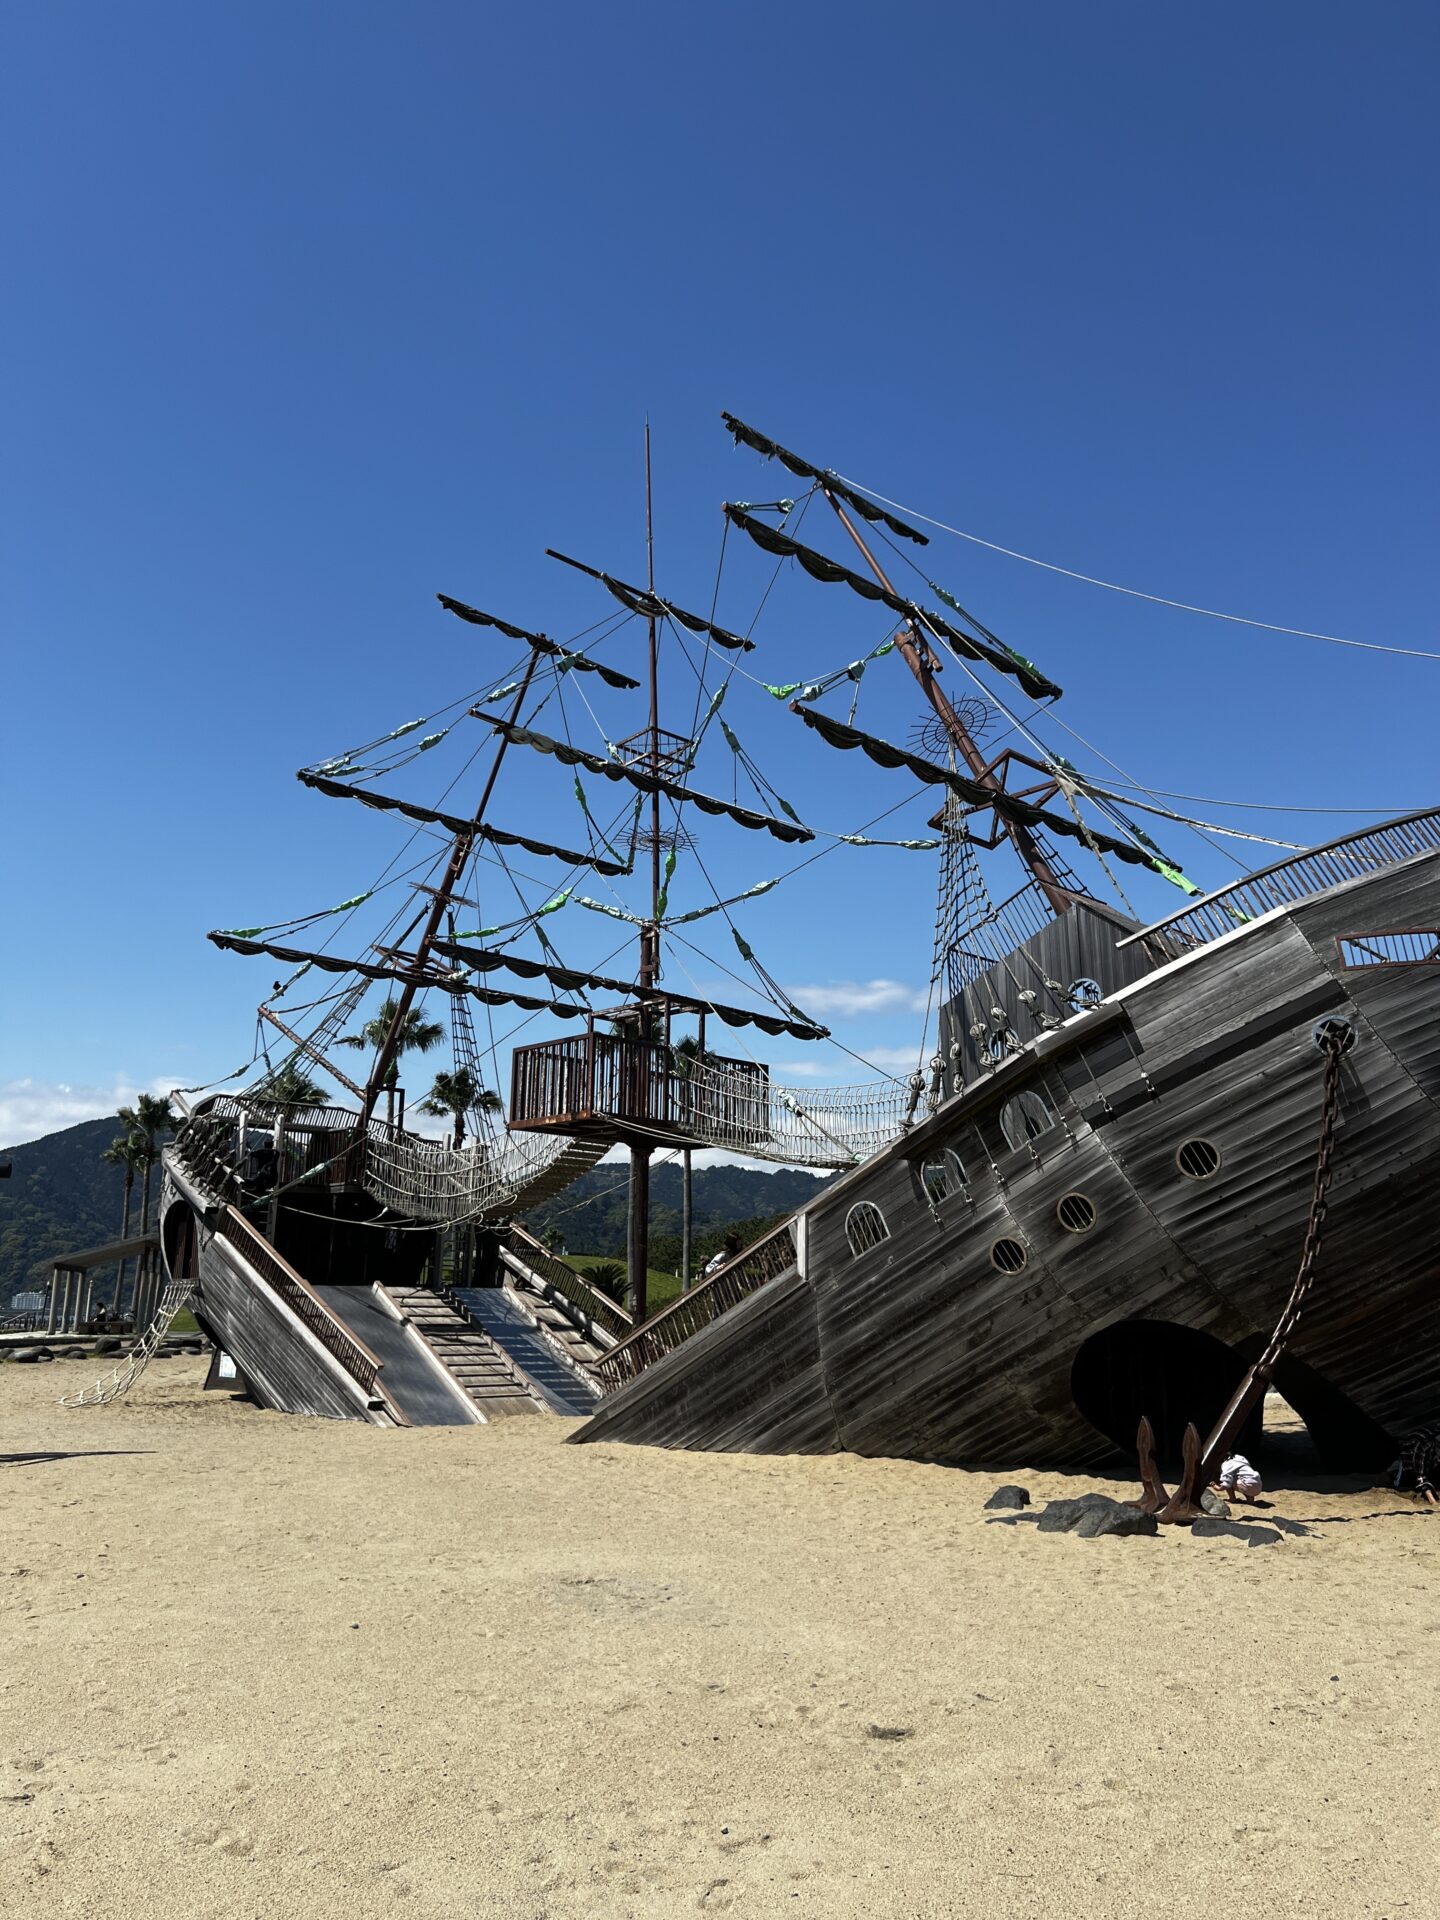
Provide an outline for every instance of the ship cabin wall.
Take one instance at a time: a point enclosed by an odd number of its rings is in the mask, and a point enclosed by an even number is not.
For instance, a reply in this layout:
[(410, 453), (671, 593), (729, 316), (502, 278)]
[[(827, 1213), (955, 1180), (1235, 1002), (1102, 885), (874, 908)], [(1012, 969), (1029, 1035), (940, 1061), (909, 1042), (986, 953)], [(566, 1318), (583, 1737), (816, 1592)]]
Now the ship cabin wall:
[[(417, 1285), (435, 1245), (436, 1228), (395, 1224), (377, 1217), (383, 1212), (378, 1203), (365, 1193), (308, 1194), (301, 1188), (280, 1207), (275, 1238), (276, 1250), (302, 1277), (314, 1284), (332, 1283), (366, 1288), (373, 1284), (403, 1287)], [(262, 1214), (255, 1222), (263, 1233), (266, 1222)]]
[[(1084, 1007), (1137, 980), (1153, 969), (1159, 957), (1142, 944), (1120, 949), (1116, 943), (1137, 930), (1139, 924), (1099, 902), (1076, 900), (1074, 905), (993, 965), (985, 966), (958, 996), (944, 1004), (940, 1018), (940, 1049), (945, 1063), (941, 1085), (946, 1097), (975, 1082), (1009, 1052)], [(977, 1038), (969, 1028), (983, 1022), (985, 1035)]]

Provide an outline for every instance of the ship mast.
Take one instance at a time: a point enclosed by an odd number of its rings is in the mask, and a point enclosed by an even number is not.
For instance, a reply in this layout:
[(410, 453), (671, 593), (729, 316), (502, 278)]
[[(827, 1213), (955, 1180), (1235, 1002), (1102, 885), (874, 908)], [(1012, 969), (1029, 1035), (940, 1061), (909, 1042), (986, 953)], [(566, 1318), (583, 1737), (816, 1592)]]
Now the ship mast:
[[(931, 646), (909, 621), (896, 633), (897, 648), (975, 780), (993, 791), (1003, 786), (943, 690), (936, 683)], [(1017, 853), (1057, 915), (1070, 910), (1072, 903), (1070, 893), (1041, 849), (1028, 825), (1007, 819), (1002, 824)], [(893, 595), (896, 591), (834, 492), (822, 479), (821, 490), (880, 585)]]
[[(627, 1230), (628, 1307), (636, 1326), (647, 1318), (649, 1181), (651, 1148), (647, 1143), (631, 1142)], [(650, 795), (651, 888), (651, 918), (640, 934), (639, 980), (642, 987), (655, 987), (660, 973), (661, 820), (659, 788)], [(648, 689), (649, 693), (648, 764), (653, 775), (661, 774), (658, 699), (658, 636), (656, 615), (652, 607), (647, 616)], [(651, 442), (650, 426), (647, 416), (644, 438), (647, 587), (652, 596), (655, 590)], [(642, 1012), (640, 1034), (642, 1058), (648, 1058), (646, 1044), (655, 1042), (651, 1015)]]
[[(456, 834), (441, 884), (434, 890), (412, 959), (415, 974), (420, 976), (461, 881), (474, 844), (475, 833), (467, 831)], [(359, 1126), (363, 1132), (398, 1052), (407, 1016), (424, 981), (417, 977), (403, 983), (390, 1024), (376, 1056), (364, 1093)], [(495, 758), (474, 815), (472, 827), (481, 825), (510, 741), (502, 733)], [(540, 655), (533, 651), (526, 666), (509, 718), (512, 723), (518, 722)]]

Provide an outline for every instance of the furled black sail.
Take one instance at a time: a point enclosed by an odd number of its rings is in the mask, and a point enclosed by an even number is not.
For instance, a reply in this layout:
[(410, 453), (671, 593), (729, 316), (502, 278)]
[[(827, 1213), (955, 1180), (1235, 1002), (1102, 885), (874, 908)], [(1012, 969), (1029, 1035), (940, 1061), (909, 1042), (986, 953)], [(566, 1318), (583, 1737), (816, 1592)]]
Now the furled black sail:
[(828, 1038), (829, 1030), (813, 1023), (737, 1008), (599, 974), (595, 974), (531, 960), (496, 949), (476, 948), (457, 941), (436, 940), (434, 950), (476, 971), (489, 972), (502, 969), (530, 979), (543, 978), (563, 991), (590, 990), (614, 994), (642, 1005), (667, 1005), (673, 1012), (714, 1015), (731, 1027), (753, 1026), (773, 1036), (787, 1035), (801, 1041)]
[(779, 557), (796, 559), (812, 577), (829, 584), (844, 584), (861, 597), (884, 604), (920, 629), (941, 636), (963, 657), (983, 662), (1016, 679), (1024, 690), (1035, 699), (1058, 698), (1063, 690), (1031, 662), (999, 642), (993, 644), (968, 635), (934, 613), (835, 562), (826, 556), (793, 540), (733, 503), (725, 504), (725, 516), (765, 550)]
[(514, 1005), (529, 1011), (547, 1011), (564, 1018), (584, 1018), (592, 1011), (585, 1006), (508, 992), (485, 989), (460, 978), (457, 973), (415, 975), (413, 970), (250, 939), (216, 930), (207, 936), (218, 948), (249, 956), (264, 954), (291, 964), (307, 963), (329, 973), (357, 973), (369, 979), (438, 988), (452, 994), (463, 994), (492, 1005)]
[(421, 822), (440, 825), (454, 835), (464, 834), (501, 846), (515, 846), (537, 855), (555, 857), (572, 866), (586, 866), (601, 874), (612, 876), (628, 874), (631, 870), (629, 866), (526, 836), (413, 803), (363, 787), (359, 787), (302, 769), (296, 776), (305, 785), (329, 796), (355, 799), (365, 806), (384, 811), (392, 811)]
[(904, 769), (928, 784), (944, 786), (972, 808), (992, 808), (1002, 818), (1026, 826), (1040, 826), (1053, 833), (1079, 840), (1091, 849), (1106, 853), (1128, 864), (1163, 872), (1168, 862), (1158, 863), (1156, 857), (1132, 844), (960, 774), (843, 723), (819, 711), (792, 700), (789, 707), (829, 744), (844, 751), (859, 748), (875, 763), (889, 769)]
[(444, 594), (437, 594), (437, 599), (444, 608), (470, 624), (493, 627), (507, 636), (523, 642), (539, 653), (559, 658), (568, 669), (596, 673), (610, 686), (622, 689), (637, 690), (639, 682), (581, 653), (572, 652), (545, 635), (532, 632), (509, 623)]
[(752, 651), (754, 643), (700, 616), (685, 610), (647, 589), (632, 586), (605, 572), (591, 567), (553, 549), (545, 549), (549, 556), (600, 581), (619, 602), (635, 613), (656, 618), (671, 617), (692, 632), (707, 634), (715, 644), (733, 651)]
[(923, 546), (929, 544), (928, 537), (853, 489), (828, 470), (818, 468), (801, 457), (745, 424), (729, 413), (722, 411), (722, 420), (738, 444), (743, 444), (767, 458), (776, 458), (793, 474), (815, 480), (828, 492), (843, 500), (867, 521), (884, 525), (893, 533)]
[(625, 781), (645, 793), (661, 793), (677, 801), (692, 804), (709, 815), (727, 817), (750, 829), (766, 831), (785, 842), (808, 842), (816, 836), (810, 830), (699, 792), (657, 774), (580, 750), (475, 707), (469, 711), (511, 742), (554, 756), (564, 764), (578, 766), (614, 781)]

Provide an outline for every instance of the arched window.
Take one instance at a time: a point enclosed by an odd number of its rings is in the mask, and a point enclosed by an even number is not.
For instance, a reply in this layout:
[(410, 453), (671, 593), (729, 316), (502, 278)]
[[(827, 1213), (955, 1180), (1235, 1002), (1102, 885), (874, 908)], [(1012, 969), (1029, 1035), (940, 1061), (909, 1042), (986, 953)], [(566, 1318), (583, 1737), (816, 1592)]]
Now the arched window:
[(996, 1031), (991, 1035), (987, 1043), (987, 1051), (990, 1059), (998, 1064), (1020, 1049), (1018, 1037), (1012, 1029), (1007, 1027)]
[(921, 1168), (921, 1180), (927, 1196), (932, 1205), (937, 1205), (948, 1197), (964, 1189), (968, 1183), (963, 1163), (954, 1149), (949, 1149), (926, 1160)]
[(1055, 1125), (1055, 1116), (1044, 1096), (1034, 1089), (1027, 1089), (1006, 1100), (1001, 1110), (1000, 1123), (1006, 1142), (1011, 1148), (1020, 1149)]
[(879, 1245), (889, 1234), (883, 1214), (876, 1204), (861, 1200), (851, 1207), (846, 1218), (846, 1234), (853, 1255), (857, 1257)]

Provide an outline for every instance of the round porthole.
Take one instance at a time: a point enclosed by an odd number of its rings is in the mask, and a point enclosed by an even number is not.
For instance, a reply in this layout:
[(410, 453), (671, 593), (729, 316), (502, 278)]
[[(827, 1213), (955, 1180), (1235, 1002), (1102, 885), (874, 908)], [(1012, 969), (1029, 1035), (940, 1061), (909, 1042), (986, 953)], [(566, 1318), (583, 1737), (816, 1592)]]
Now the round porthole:
[(1103, 989), (1097, 981), (1087, 976), (1081, 976), (1071, 982), (1067, 991), (1067, 1000), (1076, 1010), (1097, 1006), (1104, 997)]
[(1211, 1141), (1197, 1138), (1185, 1141), (1178, 1149), (1175, 1156), (1176, 1164), (1181, 1173), (1194, 1180), (1203, 1180), (1213, 1177), (1221, 1167), (1221, 1154)]
[(1064, 1230), (1076, 1234), (1082, 1234), (1091, 1230), (1096, 1224), (1097, 1214), (1093, 1203), (1083, 1194), (1072, 1192), (1063, 1196), (1057, 1204), (1056, 1213), (1059, 1224)]
[(990, 1251), (991, 1262), (999, 1271), (1010, 1274), (1018, 1273), (1026, 1267), (1029, 1255), (1026, 1246), (1017, 1240), (1009, 1238), (1000, 1238), (992, 1244)]

